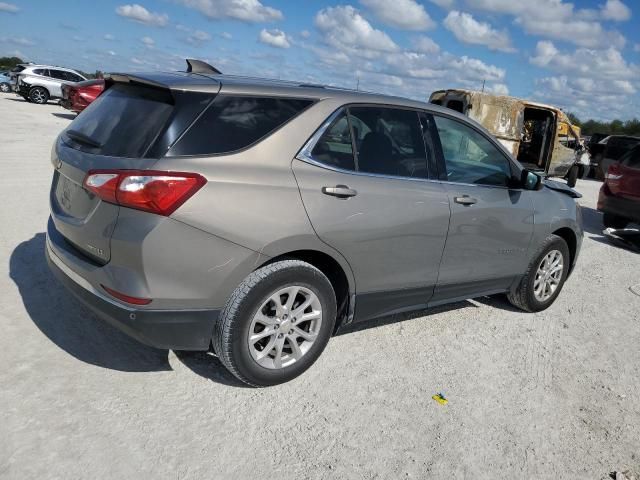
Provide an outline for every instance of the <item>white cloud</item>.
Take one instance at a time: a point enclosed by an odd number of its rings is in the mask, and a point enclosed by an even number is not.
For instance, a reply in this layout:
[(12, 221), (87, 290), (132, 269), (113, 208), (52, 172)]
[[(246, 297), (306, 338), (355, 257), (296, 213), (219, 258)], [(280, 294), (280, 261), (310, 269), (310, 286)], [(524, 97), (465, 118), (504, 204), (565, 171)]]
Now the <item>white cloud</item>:
[(208, 33), (204, 31), (200, 30), (196, 30), (190, 34), (187, 38), (187, 42), (188, 42), (194, 45), (201, 45), (206, 42), (211, 40), (212, 36)]
[(15, 13), (17, 13), (20, 9), (19, 7), (13, 4), (4, 2), (0, 2), (0, 12)]
[(136, 22), (152, 26), (158, 26), (162, 27), (167, 25), (169, 18), (167, 14), (162, 14), (151, 12), (139, 4), (133, 4), (129, 5), (124, 5), (116, 7), (116, 13), (120, 16), (124, 17)]
[(326, 8), (318, 12), (315, 18), (315, 25), (323, 35), (326, 43), (340, 50), (360, 49), (363, 53), (372, 52), (390, 52), (397, 51), (398, 47), (386, 33), (373, 27), (356, 9), (351, 6), (338, 6)]
[(24, 46), (32, 46), (37, 45), (33, 41), (27, 38), (23, 37), (18, 37), (10, 36), (8, 37), (0, 37), (0, 43), (9, 43)]
[(633, 48), (634, 51), (636, 52), (640, 52), (640, 43), (636, 43)]
[(282, 31), (278, 29), (268, 30), (262, 29), (259, 35), (259, 41), (267, 45), (278, 48), (283, 48), (285, 49), (291, 46), (290, 42), (286, 34)]
[(414, 0), (360, 0), (361, 3), (368, 8), (384, 23), (391, 26), (406, 30), (427, 30), (435, 27), (435, 23), (430, 17), (423, 6)]
[(249, 22), (264, 22), (284, 19), (282, 12), (274, 8), (263, 5), (260, 0), (178, 0), (183, 4), (188, 7), (196, 10), (211, 19), (216, 19), (229, 18)]
[(605, 5), (602, 8), (602, 16), (605, 20), (622, 21), (628, 21), (631, 17), (631, 11), (629, 7), (625, 5), (622, 1), (618, 0), (607, 0)]
[(307, 39), (311, 36), (311, 32), (308, 31), (308, 30), (304, 30), (300, 32), (300, 36), (305, 39)]
[(115, 56), (116, 54), (116, 52), (112, 50), (108, 50), (110, 51), (107, 51), (107, 54), (111, 56)]
[(439, 53), (440, 49), (439, 45), (430, 38), (426, 36), (421, 36), (413, 39), (413, 46), (416, 52), (428, 54)]
[(486, 86), (485, 90), (495, 94), (498, 95), (507, 95), (509, 94), (509, 90), (507, 85), (503, 83), (494, 83), (494, 84)]
[(148, 48), (152, 48), (155, 46), (155, 42), (151, 37), (146, 36), (144, 37), (143, 37), (139, 40)]
[(475, 20), (471, 14), (452, 10), (444, 20), (444, 26), (454, 34), (457, 39), (465, 43), (470, 44), (484, 45), (490, 49), (506, 52), (514, 52), (515, 50), (511, 45), (511, 41), (506, 30), (499, 31), (495, 29), (488, 23)]
[(227, 40), (231, 40), (233, 37), (231, 33), (227, 32), (223, 32), (219, 34), (221, 37)]
[(111, 41), (115, 40), (115, 37), (111, 34), (105, 34), (103, 38), (106, 40)]
[[(515, 22), (523, 28), (526, 33), (537, 35), (548, 38), (563, 40), (584, 47), (596, 48), (605, 45), (610, 45), (620, 48), (625, 44), (625, 37), (616, 30), (605, 30), (597, 19), (604, 16), (604, 5), (601, 12), (591, 9), (574, 9), (573, 3), (566, 3), (561, 0), (546, 0), (526, 1), (504, 0), (468, 0), (466, 1), (476, 9), (487, 11), (500, 15), (510, 15), (515, 17)], [(609, 8), (619, 12), (619, 6)]]
[(623, 57), (620, 51), (613, 47), (602, 50), (579, 48), (572, 52), (560, 52), (551, 41), (538, 41), (536, 48), (535, 55), (530, 57), (530, 62), (534, 65), (564, 74), (571, 74), (578, 77), (615, 80), (631, 80), (640, 75), (640, 68), (633, 64), (629, 64)]

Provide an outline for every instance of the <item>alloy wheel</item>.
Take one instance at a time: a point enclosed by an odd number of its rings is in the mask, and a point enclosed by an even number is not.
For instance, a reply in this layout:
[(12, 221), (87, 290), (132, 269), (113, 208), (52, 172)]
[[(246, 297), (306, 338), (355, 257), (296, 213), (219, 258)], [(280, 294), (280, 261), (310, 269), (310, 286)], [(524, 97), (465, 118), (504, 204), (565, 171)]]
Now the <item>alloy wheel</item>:
[(308, 352), (318, 337), (322, 321), (322, 306), (316, 294), (308, 288), (300, 286), (290, 286), (278, 290), (269, 296), (262, 304), (253, 317), (249, 331), (248, 340), (249, 348), (252, 358), (261, 366), (270, 369), (279, 369), (287, 367), (299, 360)]
[(534, 285), (534, 295), (537, 300), (541, 302), (545, 302), (551, 298), (560, 285), (562, 278), (564, 267), (564, 261), (563, 254), (558, 250), (550, 250), (544, 257), (540, 263), (535, 276)]

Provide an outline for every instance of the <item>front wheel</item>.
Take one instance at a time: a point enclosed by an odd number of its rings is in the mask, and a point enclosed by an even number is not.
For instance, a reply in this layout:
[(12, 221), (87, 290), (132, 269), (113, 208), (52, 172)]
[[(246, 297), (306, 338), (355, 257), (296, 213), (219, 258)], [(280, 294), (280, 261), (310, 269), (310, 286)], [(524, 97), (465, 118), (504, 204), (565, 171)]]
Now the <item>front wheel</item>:
[(41, 87), (33, 87), (29, 92), (29, 98), (31, 102), (38, 104), (46, 104), (49, 99), (49, 92), (45, 88)]
[(557, 235), (550, 235), (545, 241), (534, 258), (529, 265), (527, 271), (514, 291), (508, 294), (509, 301), (516, 307), (529, 312), (535, 312), (544, 310), (552, 304), (560, 293), (568, 275), (570, 264), (570, 253), (566, 241)]
[(11, 88), (9, 83), (3, 82), (4, 83), (0, 83), (0, 91), (3, 93), (7, 93), (11, 91)]
[(263, 267), (250, 274), (234, 291), (223, 310), (214, 330), (213, 343), (214, 350), (227, 369), (243, 382), (253, 386), (271, 386), (291, 380), (307, 370), (316, 360), (324, 349), (333, 331), (336, 318), (336, 298), (331, 283), (321, 271), (309, 264), (298, 260), (283, 260)]

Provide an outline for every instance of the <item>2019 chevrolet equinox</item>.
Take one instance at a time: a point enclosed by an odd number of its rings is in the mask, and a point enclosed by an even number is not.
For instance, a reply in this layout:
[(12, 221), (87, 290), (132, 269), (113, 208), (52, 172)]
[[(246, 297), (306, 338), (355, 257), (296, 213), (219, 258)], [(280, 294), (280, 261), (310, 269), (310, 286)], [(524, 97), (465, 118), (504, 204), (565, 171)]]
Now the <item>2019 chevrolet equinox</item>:
[(51, 269), (76, 296), (109, 322), (144, 343), (161, 348), (213, 351), (234, 375), (251, 386), (266, 386), (288, 381), (311, 367), (335, 332), (345, 325), (391, 314), (485, 295), (505, 293), (513, 304), (528, 312), (543, 310), (554, 302), (577, 259), (583, 237), (577, 192), (526, 170), (477, 123), (451, 110), (412, 100), (319, 86), (221, 75), (194, 62), (187, 73), (113, 74), (106, 79), (106, 91), (61, 133), (52, 151), (53, 174), (46, 251)]

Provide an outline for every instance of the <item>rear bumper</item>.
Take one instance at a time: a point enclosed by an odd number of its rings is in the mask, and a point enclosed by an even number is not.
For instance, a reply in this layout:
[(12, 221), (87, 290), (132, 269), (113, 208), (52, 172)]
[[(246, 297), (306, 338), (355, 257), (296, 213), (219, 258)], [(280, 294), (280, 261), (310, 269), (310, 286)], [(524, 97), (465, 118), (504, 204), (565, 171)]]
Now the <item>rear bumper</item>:
[(219, 314), (219, 310), (156, 310), (131, 308), (108, 298), (70, 268), (56, 255), (51, 236), (48, 231), (46, 246), (46, 258), (51, 271), (72, 294), (104, 320), (142, 343), (156, 348), (186, 350), (208, 350), (215, 322)]

